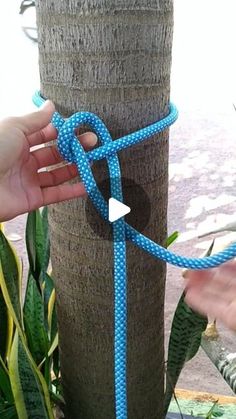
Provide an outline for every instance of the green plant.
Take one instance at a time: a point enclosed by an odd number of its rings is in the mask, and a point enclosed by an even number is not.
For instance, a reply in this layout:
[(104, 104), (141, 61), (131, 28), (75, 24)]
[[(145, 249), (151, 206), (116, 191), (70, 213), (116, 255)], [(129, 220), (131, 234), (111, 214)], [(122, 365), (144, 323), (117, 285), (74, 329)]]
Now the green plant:
[[(36, 417), (42, 419), (52, 419), (54, 415), (53, 409), (56, 405), (63, 406), (63, 400), (60, 379), (60, 371), (58, 347), (58, 335), (55, 302), (55, 288), (48, 268), (50, 259), (50, 246), (48, 233), (47, 210), (45, 207), (42, 212), (34, 211), (28, 215), (26, 229), (26, 243), (29, 266), (24, 300), (22, 296), (22, 280), (23, 274), (22, 263), (14, 249), (5, 236), (0, 224), (0, 415), (1, 419), (24, 419)], [(207, 324), (207, 320), (192, 311), (184, 301), (184, 294), (182, 294), (174, 315), (169, 343), (165, 400), (166, 413), (176, 384), (184, 364), (196, 354), (200, 345), (201, 335)], [(173, 243), (178, 236), (178, 232), (174, 232), (167, 240), (166, 245), (167, 247)], [(205, 419), (211, 419), (216, 416), (216, 408), (214, 404)], [(212, 246), (207, 253), (211, 254)]]
[(213, 404), (209, 411), (206, 413), (200, 413), (196, 416), (201, 416), (205, 418), (203, 419), (212, 419), (214, 418), (223, 416), (224, 412), (224, 411), (221, 406), (218, 405), (218, 400), (216, 400)]
[(184, 293), (183, 293), (177, 306), (172, 324), (168, 352), (168, 359), (166, 373), (166, 387), (164, 404), (165, 406), (165, 412), (167, 412), (174, 390), (181, 372), (186, 362), (192, 359), (196, 354), (200, 346), (201, 340), (201, 336), (207, 325), (207, 319), (194, 312), (184, 301)]
[[(180, 374), (186, 362), (190, 360), (195, 356), (199, 349), (201, 342), (202, 333), (203, 333), (207, 326), (207, 318), (202, 316), (195, 312), (185, 303), (184, 298), (185, 294), (182, 293), (176, 309), (172, 323), (168, 349), (168, 356), (166, 372), (166, 384), (164, 404), (164, 411), (167, 413), (172, 396)], [(210, 255), (213, 248), (214, 240), (205, 255), (206, 256)]]
[(26, 242), (29, 264), (25, 295), (23, 299), (23, 275), (22, 262), (0, 228), (0, 415), (1, 419), (30, 418), (50, 419), (54, 418), (53, 409), (56, 403), (61, 404), (63, 400), (61, 394), (57, 323), (55, 303), (55, 291), (53, 281), (48, 271), (50, 255), (50, 248), (47, 223), (47, 209), (45, 208), (42, 213), (38, 210), (29, 214), (27, 219), (26, 234)]

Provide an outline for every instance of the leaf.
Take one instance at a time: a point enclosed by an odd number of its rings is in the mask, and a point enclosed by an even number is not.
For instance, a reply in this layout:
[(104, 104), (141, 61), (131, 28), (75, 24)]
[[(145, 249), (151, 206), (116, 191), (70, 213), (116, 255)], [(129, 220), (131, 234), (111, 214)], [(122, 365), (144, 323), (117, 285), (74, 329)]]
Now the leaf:
[(51, 361), (47, 356), (46, 359), (44, 363), (43, 374), (44, 372), (44, 378), (47, 385), (49, 391), (50, 391), (52, 386), (51, 385)]
[(58, 327), (56, 310), (55, 299), (55, 289), (54, 289), (51, 294), (48, 305), (48, 322), (50, 334), (50, 341), (51, 343), (54, 339), (58, 331)]
[(60, 372), (60, 365), (59, 350), (58, 346), (57, 346), (54, 351), (53, 354), (53, 371), (56, 377), (59, 378)]
[(177, 306), (172, 324), (168, 350), (168, 357), (166, 377), (166, 388), (164, 404), (165, 408), (165, 412), (167, 412), (174, 390), (180, 374), (186, 362), (193, 358), (198, 351), (201, 341), (202, 334), (207, 325), (207, 318), (204, 317), (194, 312), (184, 301), (184, 293), (183, 293)]
[(222, 407), (218, 405), (218, 400), (216, 400), (213, 404), (209, 411), (206, 413), (198, 413), (198, 416), (204, 417), (206, 419), (212, 419), (216, 417), (220, 417), (224, 415), (224, 409), (222, 409)]
[(213, 417), (219, 417), (223, 416), (224, 412), (224, 408), (223, 410), (222, 407), (218, 405), (218, 399), (213, 405), (212, 410), (211, 408), (211, 413)]
[(47, 329), (48, 332), (50, 328), (48, 322), (49, 313), (48, 315), (49, 305), (49, 301), (52, 293), (54, 289), (54, 284), (52, 278), (46, 273), (44, 273), (43, 276), (44, 280), (43, 285), (43, 290), (44, 306), (45, 322), (45, 326)]
[(29, 348), (34, 360), (38, 365), (42, 361), (47, 354), (49, 345), (47, 334), (45, 328), (44, 313), (44, 309), (43, 300), (41, 295), (36, 284), (34, 277), (30, 273), (28, 280), (24, 306), (24, 322), (26, 335)]
[(44, 268), (46, 262), (45, 261), (46, 244), (45, 237), (44, 229), (41, 215), (39, 210), (35, 210), (29, 214), (27, 218), (26, 231), (26, 244), (29, 262), (31, 272), (37, 282), (40, 291), (40, 275)]
[(52, 416), (48, 414), (44, 397), (43, 391), (37, 376), (20, 338), (17, 330), (16, 330), (10, 355), (9, 364), (9, 372), (13, 394), (18, 415), (20, 419), (36, 418), (39, 419), (47, 419)]
[(53, 341), (48, 353), (48, 356), (51, 356), (58, 346), (58, 333), (57, 333)]
[(21, 264), (14, 251), (14, 250), (8, 242), (2, 232), (0, 230), (0, 284), (5, 301), (16, 328), (15, 334), (19, 334), (23, 346), (36, 376), (37, 376), (43, 390), (45, 402), (47, 406), (47, 410), (50, 418), (53, 419), (53, 414), (51, 409), (49, 393), (44, 379), (40, 371), (39, 371), (27, 347), (23, 330), (22, 319), (20, 294), (21, 276)]
[(7, 240), (1, 230), (0, 233), (0, 285), (5, 302), (9, 311), (15, 322), (22, 326), (21, 300), (20, 296), (21, 284), (21, 277), (22, 271), (21, 264), (17, 256), (12, 247)]
[(10, 314), (4, 299), (1, 288), (0, 289), (0, 355), (4, 361), (6, 360), (11, 343), (13, 334), (13, 320)]
[(39, 366), (40, 369), (41, 367), (46, 360), (52, 356), (50, 355), (53, 355), (56, 350), (58, 346), (58, 333), (57, 333), (52, 343), (48, 352), (45, 357), (42, 361)]
[(14, 331), (15, 327), (12, 316), (11, 315), (9, 309), (8, 312), (8, 333), (7, 338), (6, 355), (6, 359), (8, 359), (11, 347), (13, 336)]
[(50, 239), (49, 234), (48, 215), (48, 208), (46, 207), (44, 207), (41, 214), (42, 219), (42, 223), (44, 235), (44, 244), (45, 242), (44, 249), (44, 254), (43, 271), (46, 272), (47, 272), (48, 267), (50, 258)]
[(9, 319), (8, 310), (0, 287), (0, 353), (1, 357), (5, 360), (7, 351), (8, 343), (8, 321)]
[(0, 384), (1, 394), (3, 394), (5, 399), (9, 404), (13, 404), (14, 402), (9, 376), (8, 372), (1, 364), (0, 367)]
[(166, 245), (167, 249), (174, 241), (176, 241), (179, 235), (179, 232), (178, 231), (174, 231), (167, 239), (166, 241)]
[(15, 406), (11, 406), (4, 409), (5, 410), (0, 411), (1, 419), (18, 419), (18, 417)]
[[(61, 384), (60, 380), (55, 380), (52, 382), (53, 386), (57, 389), (58, 394), (52, 391), (50, 391), (50, 395), (54, 403), (61, 408), (64, 407), (65, 407), (65, 402), (61, 394), (62, 393)], [(62, 410), (64, 410), (63, 408)]]

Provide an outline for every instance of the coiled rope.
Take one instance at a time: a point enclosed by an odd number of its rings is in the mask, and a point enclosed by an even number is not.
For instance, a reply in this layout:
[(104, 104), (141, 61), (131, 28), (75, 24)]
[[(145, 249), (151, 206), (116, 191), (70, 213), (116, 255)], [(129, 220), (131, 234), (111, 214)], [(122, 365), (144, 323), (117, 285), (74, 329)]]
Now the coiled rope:
[[(106, 158), (108, 164), (110, 179), (111, 197), (123, 202), (120, 167), (117, 152), (132, 145), (139, 143), (164, 130), (176, 121), (179, 114), (174, 104), (170, 104), (168, 115), (161, 120), (140, 130), (113, 141), (109, 132), (104, 123), (95, 114), (88, 112), (79, 112), (74, 114), (66, 120), (57, 112), (53, 113), (52, 122), (58, 132), (58, 139), (57, 144), (59, 152), (66, 161), (76, 164), (86, 190), (95, 207), (104, 219), (108, 222), (108, 206), (97, 186), (91, 169), (90, 162)], [(127, 331), (126, 271), (126, 240), (130, 240), (134, 244), (153, 256), (178, 267), (199, 270), (216, 267), (236, 256), (236, 243), (216, 254), (202, 258), (189, 258), (175, 254), (159, 245), (137, 231), (124, 221), (123, 217), (112, 223), (113, 233), (114, 263), (114, 330), (115, 406), (117, 419), (127, 419), (126, 363)], [(75, 135), (75, 130), (86, 123), (98, 136), (101, 146), (89, 152), (85, 151)], [(41, 106), (45, 100), (37, 91), (33, 97), (33, 101), (37, 106)]]

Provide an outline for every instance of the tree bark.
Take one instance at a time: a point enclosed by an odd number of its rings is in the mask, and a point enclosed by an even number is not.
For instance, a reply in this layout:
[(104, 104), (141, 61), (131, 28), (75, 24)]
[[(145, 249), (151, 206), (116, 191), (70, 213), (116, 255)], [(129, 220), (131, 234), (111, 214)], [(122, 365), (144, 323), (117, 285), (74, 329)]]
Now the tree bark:
[[(67, 116), (76, 111), (87, 110), (98, 114), (107, 125), (114, 139), (154, 122), (168, 114), (173, 19), (172, 0), (38, 0), (36, 5), (39, 43), (39, 62), (42, 94), (55, 102), (58, 111)], [(60, 338), (60, 351), (64, 392), (67, 405), (67, 416), (71, 419), (114, 419), (113, 330), (113, 265), (112, 242), (98, 238), (87, 223), (85, 211), (85, 200), (76, 199), (50, 207), (50, 220), (52, 263), (57, 293), (57, 304)], [(127, 257), (128, 270), (128, 419), (163, 419), (164, 360), (163, 317), (165, 278), (165, 265), (153, 259), (142, 251), (128, 243)], [(166, 231), (168, 164), (168, 131), (143, 143), (119, 153), (123, 176), (133, 180), (145, 189), (152, 204), (150, 220), (143, 233), (162, 245), (165, 241)], [(101, 180), (107, 176), (106, 162), (97, 162), (93, 168), (96, 178)]]

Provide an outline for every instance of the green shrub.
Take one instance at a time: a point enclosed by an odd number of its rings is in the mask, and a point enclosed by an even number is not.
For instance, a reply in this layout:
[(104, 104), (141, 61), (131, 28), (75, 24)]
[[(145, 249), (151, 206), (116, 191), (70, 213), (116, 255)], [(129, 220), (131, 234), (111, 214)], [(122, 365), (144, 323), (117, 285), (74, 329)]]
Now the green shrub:
[[(48, 231), (47, 208), (42, 211), (34, 211), (28, 215), (26, 229), (26, 243), (28, 258), (28, 274), (26, 284), (23, 284), (23, 274), (22, 263), (13, 247), (6, 238), (0, 225), (0, 415), (1, 419), (26, 419), (30, 418), (45, 419), (53, 419), (55, 414), (55, 407), (58, 406), (63, 409), (64, 402), (61, 389), (57, 322), (55, 302), (55, 290), (52, 278), (49, 273), (50, 247)], [(176, 384), (184, 364), (196, 354), (200, 345), (201, 335), (207, 324), (207, 320), (193, 312), (186, 304), (182, 295), (176, 310), (173, 322), (169, 344), (165, 400), (166, 413)], [(179, 235), (175, 232), (167, 239), (166, 246), (171, 245)], [(25, 288), (25, 294), (23, 299), (23, 288)]]
[(1, 419), (25, 419), (29, 418), (48, 419), (54, 418), (54, 405), (63, 403), (63, 399), (61, 394), (59, 356), (58, 351), (58, 335), (55, 302), (55, 291), (53, 282), (48, 270), (50, 255), (50, 246), (48, 234), (47, 209), (45, 208), (42, 213), (38, 210), (29, 214), (27, 219), (26, 234), (26, 242), (29, 265), (25, 294), (23, 299), (23, 274), (22, 263), (13, 247), (9, 242), (0, 227), (0, 415)]

